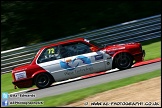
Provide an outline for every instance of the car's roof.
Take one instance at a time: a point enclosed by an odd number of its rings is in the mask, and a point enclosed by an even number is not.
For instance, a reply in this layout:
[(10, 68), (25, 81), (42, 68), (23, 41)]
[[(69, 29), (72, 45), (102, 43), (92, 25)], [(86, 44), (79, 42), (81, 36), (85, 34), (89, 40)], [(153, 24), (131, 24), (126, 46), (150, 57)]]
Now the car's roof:
[(77, 38), (75, 38), (67, 40), (61, 41), (51, 44), (41, 47), (41, 49), (48, 48), (50, 47), (59, 45), (69, 43), (71, 42), (82, 41), (85, 39), (81, 37)]

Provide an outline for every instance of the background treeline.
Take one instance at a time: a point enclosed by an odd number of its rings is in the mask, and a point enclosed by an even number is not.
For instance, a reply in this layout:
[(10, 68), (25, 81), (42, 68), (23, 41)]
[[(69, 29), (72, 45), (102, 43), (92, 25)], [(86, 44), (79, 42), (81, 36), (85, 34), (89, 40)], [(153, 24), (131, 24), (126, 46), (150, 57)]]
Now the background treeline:
[(108, 1), (61, 1), (63, 2), (55, 1), (51, 2), (35, 1), (34, 2), (28, 1), (1, 1), (1, 51), (13, 48), (24, 46), (47, 41), (59, 38), (89, 31), (96, 29), (102, 28), (113, 25), (141, 18), (148, 17), (154, 15), (161, 14), (161, 1), (157, 1), (151, 0), (153, 1), (147, 1)]

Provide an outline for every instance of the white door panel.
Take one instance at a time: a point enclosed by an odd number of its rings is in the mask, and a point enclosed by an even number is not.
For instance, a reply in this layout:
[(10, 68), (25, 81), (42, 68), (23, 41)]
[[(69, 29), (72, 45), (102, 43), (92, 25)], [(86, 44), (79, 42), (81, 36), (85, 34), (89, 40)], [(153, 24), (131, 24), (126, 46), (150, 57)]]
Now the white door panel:
[[(95, 52), (91, 57), (91, 61), (93, 62), (93, 66), (96, 73), (97, 72), (105, 71), (112, 68), (112, 64), (111, 66), (112, 62), (112, 59), (108, 59), (106, 58), (111, 58), (109, 55), (102, 51), (97, 51), (99, 52)], [(109, 65), (107, 65), (107, 62), (109, 62)]]
[(54, 73), (54, 77), (56, 77), (60, 79), (65, 79), (63, 78), (67, 79), (76, 77), (87, 74), (87, 72), (92, 71), (93, 69), (92, 65), (91, 64), (91, 58), (88, 57), (88, 54), (82, 54), (84, 55), (79, 55), (65, 58), (63, 61), (60, 61), (60, 67), (64, 69), (65, 70), (58, 73)]
[[(51, 74), (52, 74), (53, 78), (54, 76), (55, 81), (59, 81), (68, 79), (84, 75), (96, 72), (104, 71), (111, 68), (112, 66), (112, 60), (110, 59), (106, 59), (110, 56), (105, 53), (101, 51), (97, 52), (95, 52), (79, 55), (74, 56), (56, 60), (43, 63), (37, 64)], [(109, 62), (109, 65), (107, 65), (107, 62)]]
[(37, 64), (48, 72), (53, 76), (56, 81), (65, 79), (64, 76), (65, 75), (58, 75), (61, 77), (54, 77), (56, 73), (57, 74), (65, 73), (63, 72), (66, 71), (66, 70), (60, 67), (60, 61), (63, 61), (65, 59), (58, 59), (60, 60), (56, 60), (43, 63)]

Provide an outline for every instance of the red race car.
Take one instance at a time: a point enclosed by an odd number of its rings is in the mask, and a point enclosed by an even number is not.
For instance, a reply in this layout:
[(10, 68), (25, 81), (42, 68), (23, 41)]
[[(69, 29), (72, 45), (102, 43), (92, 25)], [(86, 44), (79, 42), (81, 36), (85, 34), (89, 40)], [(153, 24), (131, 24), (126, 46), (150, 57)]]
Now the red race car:
[(31, 86), (35, 85), (39, 88), (44, 88), (49, 86), (54, 82), (65, 80), (97, 72), (106, 71), (112, 69), (117, 68), (121, 70), (131, 68), (131, 66), (135, 63), (143, 61), (144, 55), (145, 57), (145, 52), (146, 51), (142, 50), (142, 47), (140, 43), (135, 43), (119, 44), (107, 46), (105, 44), (104, 46), (92, 41), (82, 38), (77, 38), (69, 40), (68, 40), (61, 42), (56, 43), (46, 46), (43, 47), (39, 50), (30, 64), (23, 65), (17, 67), (12, 70), (13, 84), (19, 88), (31, 87)]

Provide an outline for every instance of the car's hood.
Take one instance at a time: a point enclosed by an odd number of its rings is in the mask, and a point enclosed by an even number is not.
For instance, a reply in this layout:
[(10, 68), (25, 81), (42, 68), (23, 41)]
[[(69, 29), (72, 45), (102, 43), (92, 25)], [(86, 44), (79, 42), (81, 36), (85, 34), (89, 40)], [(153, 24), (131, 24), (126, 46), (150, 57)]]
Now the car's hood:
[(27, 69), (30, 64), (24, 64), (26, 65), (22, 65), (14, 68), (12, 72), (23, 71)]

